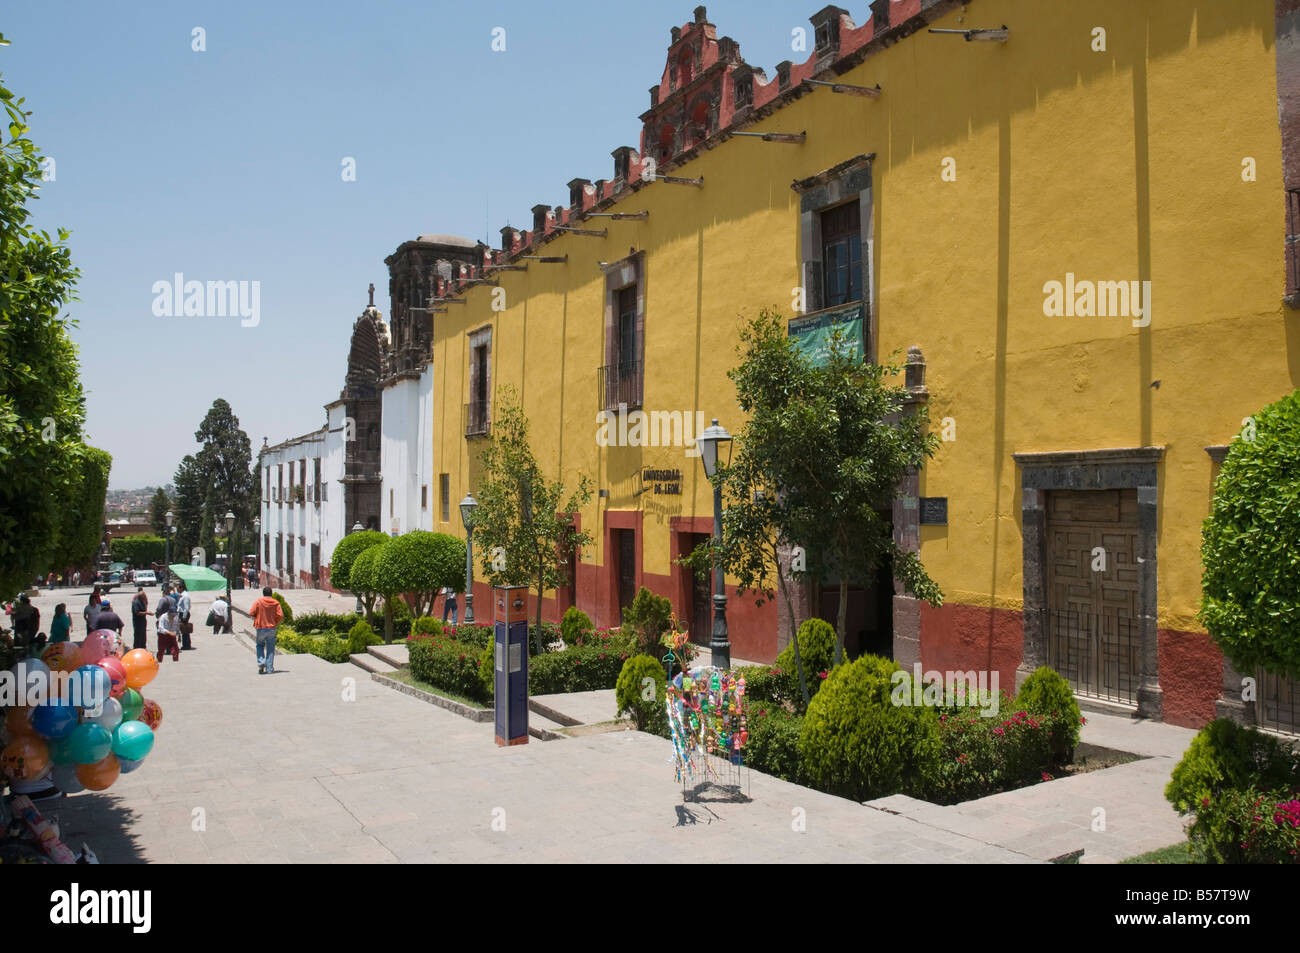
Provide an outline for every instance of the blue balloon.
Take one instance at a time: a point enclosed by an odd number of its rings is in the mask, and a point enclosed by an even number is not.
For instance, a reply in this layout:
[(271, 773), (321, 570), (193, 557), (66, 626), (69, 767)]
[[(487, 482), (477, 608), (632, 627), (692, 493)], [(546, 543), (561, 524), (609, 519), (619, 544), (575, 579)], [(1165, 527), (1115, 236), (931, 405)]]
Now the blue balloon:
[(72, 760), (78, 764), (94, 764), (104, 759), (111, 752), (113, 736), (101, 726), (92, 722), (80, 724), (69, 737), (69, 749), (72, 755)]
[(47, 739), (62, 739), (72, 734), (78, 723), (78, 712), (75, 706), (62, 702), (53, 702), (40, 705), (33, 710), (32, 719), (32, 726), (36, 733)]
[(66, 763), (68, 764), (55, 764), (52, 769), (51, 780), (62, 792), (72, 794), (85, 790), (85, 786), (80, 781), (76, 774), (76, 764)]
[(111, 694), (112, 686), (112, 678), (102, 666), (92, 664), (79, 667), (73, 674), (73, 693), (72, 700), (82, 707), (88, 709), (98, 708)]
[(143, 763), (143, 759), (133, 760), (119, 757), (120, 771), (121, 774), (128, 774), (140, 767)]

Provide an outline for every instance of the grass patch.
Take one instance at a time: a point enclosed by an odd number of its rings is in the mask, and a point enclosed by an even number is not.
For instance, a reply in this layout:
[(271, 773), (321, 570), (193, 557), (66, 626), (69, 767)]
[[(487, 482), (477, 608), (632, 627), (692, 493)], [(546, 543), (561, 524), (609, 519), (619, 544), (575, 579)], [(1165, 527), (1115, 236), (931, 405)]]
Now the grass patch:
[(1190, 851), (1188, 842), (1183, 842), (1122, 860), (1121, 864), (1192, 864), (1196, 863)]
[(386, 677), (427, 693), (452, 700), (477, 710), (491, 707), (491, 705), (485, 705), (482, 701), (436, 687), (415, 677), (408, 668), (402, 668), (392, 672), (381, 673)]

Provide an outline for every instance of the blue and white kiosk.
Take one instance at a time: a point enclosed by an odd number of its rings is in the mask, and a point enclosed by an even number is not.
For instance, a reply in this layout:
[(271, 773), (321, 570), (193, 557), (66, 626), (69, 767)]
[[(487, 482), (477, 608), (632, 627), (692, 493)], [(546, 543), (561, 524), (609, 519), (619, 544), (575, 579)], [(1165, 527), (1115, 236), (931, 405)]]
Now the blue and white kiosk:
[(496, 743), (502, 746), (528, 743), (528, 586), (493, 587), (494, 617), (494, 678)]

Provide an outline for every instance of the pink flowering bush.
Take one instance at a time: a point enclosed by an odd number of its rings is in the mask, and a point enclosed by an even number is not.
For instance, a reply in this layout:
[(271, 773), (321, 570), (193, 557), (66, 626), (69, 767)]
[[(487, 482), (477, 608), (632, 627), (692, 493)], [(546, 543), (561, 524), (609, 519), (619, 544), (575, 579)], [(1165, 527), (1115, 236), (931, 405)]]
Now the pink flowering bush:
[(1195, 821), (1188, 829), (1188, 836), (1194, 852), (1201, 862), (1223, 864), (1279, 864), (1294, 865), (1300, 863), (1300, 801), (1295, 790), (1260, 790), (1252, 786), (1242, 790), (1227, 790), (1204, 800), (1195, 813)]
[(1012, 699), (1003, 692), (997, 714), (990, 717), (983, 716), (979, 707), (954, 706), (941, 709), (939, 719), (941, 751), (931, 784), (930, 799), (942, 803), (954, 803), (1051, 779), (1048, 769), (1053, 765), (1053, 729), (1059, 727), (1055, 718), (1040, 716), (1015, 707)]

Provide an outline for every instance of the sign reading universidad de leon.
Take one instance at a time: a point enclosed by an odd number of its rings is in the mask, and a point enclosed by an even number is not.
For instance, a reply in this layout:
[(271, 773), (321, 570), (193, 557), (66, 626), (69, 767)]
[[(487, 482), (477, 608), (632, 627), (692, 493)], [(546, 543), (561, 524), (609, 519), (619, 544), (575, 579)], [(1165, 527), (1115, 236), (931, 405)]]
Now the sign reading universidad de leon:
[(832, 331), (837, 328), (844, 334), (851, 356), (861, 361), (865, 352), (864, 336), (863, 306), (861, 302), (847, 306), (827, 309), (804, 316), (790, 319), (788, 327), (788, 336), (793, 339), (797, 349), (815, 365), (822, 366), (829, 360)]

